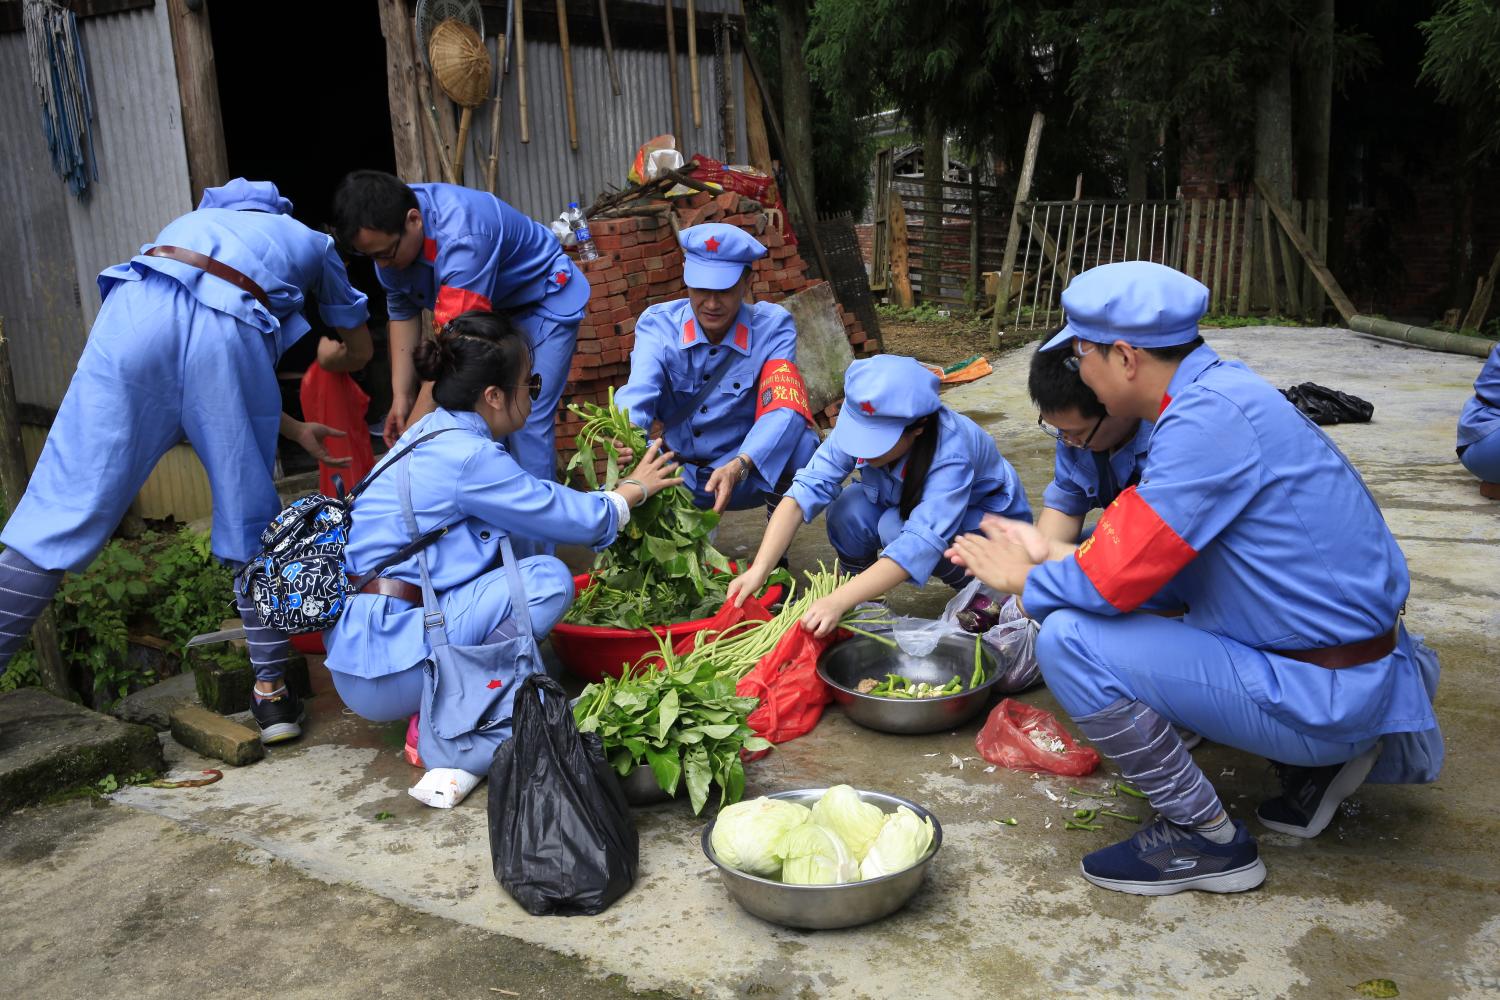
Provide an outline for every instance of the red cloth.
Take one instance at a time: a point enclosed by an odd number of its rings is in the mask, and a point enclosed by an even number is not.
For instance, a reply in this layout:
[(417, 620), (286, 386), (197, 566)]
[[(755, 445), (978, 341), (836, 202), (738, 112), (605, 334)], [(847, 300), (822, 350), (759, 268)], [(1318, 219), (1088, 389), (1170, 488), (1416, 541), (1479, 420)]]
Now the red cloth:
[(320, 462), (320, 491), (331, 498), (336, 495), (332, 478), (336, 472), (342, 479), (346, 490), (353, 488), (375, 465), (370, 433), (364, 419), (370, 400), (347, 372), (329, 372), (314, 362), (304, 375), (300, 387), (300, 398), (304, 420), (320, 423), (345, 432), (346, 437), (327, 437), (323, 443), (332, 457), (351, 457), (350, 466), (336, 468)]

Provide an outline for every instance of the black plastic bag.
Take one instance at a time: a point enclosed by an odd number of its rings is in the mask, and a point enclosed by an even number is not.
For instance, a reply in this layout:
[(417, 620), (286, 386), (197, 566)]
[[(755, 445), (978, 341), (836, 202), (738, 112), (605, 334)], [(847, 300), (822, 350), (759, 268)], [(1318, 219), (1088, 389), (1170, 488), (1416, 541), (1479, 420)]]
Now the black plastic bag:
[(1287, 399), (1316, 424), (1325, 425), (1371, 421), (1374, 405), (1356, 396), (1310, 382), (1305, 382), (1282, 391)]
[(534, 674), (525, 679), (515, 696), (514, 735), (497, 750), (489, 771), (488, 822), (494, 875), (507, 892), (532, 915), (599, 914), (633, 886), (639, 863), (638, 835), (618, 778), (608, 765), (598, 735), (578, 733), (563, 687), (544, 674)]

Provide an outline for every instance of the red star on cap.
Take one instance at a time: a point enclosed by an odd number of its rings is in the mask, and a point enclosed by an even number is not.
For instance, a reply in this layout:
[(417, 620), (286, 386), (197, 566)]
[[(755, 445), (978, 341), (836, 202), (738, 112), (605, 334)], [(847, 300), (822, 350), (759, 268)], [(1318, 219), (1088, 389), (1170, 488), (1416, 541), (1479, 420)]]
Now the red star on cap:
[(554, 279), (559, 287), (565, 286), (569, 278), (568, 272), (560, 271), (554, 275)]
[(710, 237), (705, 241), (704, 246), (705, 250), (711, 253), (716, 253), (720, 245), (719, 241), (712, 237)]
[(873, 415), (876, 413), (876, 409), (868, 400), (859, 404), (859, 409), (868, 415)]

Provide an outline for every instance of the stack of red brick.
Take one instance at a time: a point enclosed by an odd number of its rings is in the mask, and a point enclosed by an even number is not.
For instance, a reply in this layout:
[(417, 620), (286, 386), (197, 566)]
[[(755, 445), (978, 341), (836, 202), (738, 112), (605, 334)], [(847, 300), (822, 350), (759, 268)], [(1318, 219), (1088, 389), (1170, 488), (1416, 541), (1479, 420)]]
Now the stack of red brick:
[[(627, 378), (629, 354), (634, 345), (635, 319), (650, 305), (685, 297), (683, 257), (667, 212), (674, 214), (678, 229), (712, 221), (735, 225), (758, 238), (770, 252), (753, 267), (752, 288), (754, 300), (776, 302), (815, 283), (807, 278), (807, 264), (781, 234), (759, 203), (734, 193), (715, 195), (700, 193), (664, 204), (660, 215), (594, 219), (589, 224), (600, 258), (580, 263), (591, 285), (591, 298), (579, 330), (577, 347), (562, 403), (605, 402), (610, 388), (623, 385)], [(875, 353), (878, 347), (853, 315), (839, 310), (856, 357)], [(580, 421), (565, 409), (559, 414), (558, 451), (571, 452)], [(818, 416), (820, 424), (827, 426), (837, 411), (837, 403)]]

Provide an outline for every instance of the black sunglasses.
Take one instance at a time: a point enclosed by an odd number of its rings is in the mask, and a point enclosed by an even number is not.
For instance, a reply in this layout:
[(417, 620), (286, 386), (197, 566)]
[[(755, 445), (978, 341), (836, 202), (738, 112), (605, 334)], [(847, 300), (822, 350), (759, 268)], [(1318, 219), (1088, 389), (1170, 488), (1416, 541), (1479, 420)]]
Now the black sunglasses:
[(528, 389), (528, 393), (531, 400), (535, 401), (539, 399), (542, 389), (542, 376), (538, 373), (533, 372), (527, 383), (516, 387)]

